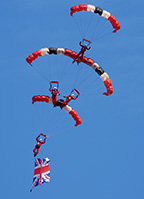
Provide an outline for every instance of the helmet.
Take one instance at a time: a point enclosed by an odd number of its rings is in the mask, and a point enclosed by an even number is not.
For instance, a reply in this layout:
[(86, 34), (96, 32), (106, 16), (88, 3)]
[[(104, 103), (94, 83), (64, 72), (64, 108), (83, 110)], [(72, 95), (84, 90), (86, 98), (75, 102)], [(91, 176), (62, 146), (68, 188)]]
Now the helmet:
[(55, 90), (58, 88), (54, 87)]
[(70, 95), (73, 97), (74, 97), (74, 94)]
[(42, 141), (41, 137), (39, 141), (42, 142)]

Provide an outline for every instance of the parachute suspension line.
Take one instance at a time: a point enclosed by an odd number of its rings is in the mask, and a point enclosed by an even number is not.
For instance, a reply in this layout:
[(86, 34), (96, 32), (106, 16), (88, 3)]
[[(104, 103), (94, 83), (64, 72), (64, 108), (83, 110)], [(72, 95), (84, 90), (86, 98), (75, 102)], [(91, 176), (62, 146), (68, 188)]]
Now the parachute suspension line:
[(51, 115), (49, 114), (47, 114), (47, 111), (44, 106), (44, 110), (42, 110), (42, 105), (45, 105), (43, 104), (39, 104), (41, 105), (41, 109), (43, 114), (42, 113), (43, 117), (43, 120), (42, 118), (43, 123), (42, 121), (41, 123), (44, 130), (45, 128), (48, 123), (47, 120), (48, 122)]
[[(88, 88), (95, 82), (97, 81), (95, 80), (99, 78), (97, 78), (95, 79), (91, 82), (87, 85), (89, 86), (87, 86), (80, 92), (84, 92), (82, 91), (87, 90), (87, 88)], [(98, 91), (100, 91), (100, 88), (97, 83), (97, 87), (99, 88)], [(100, 95), (96, 93), (96, 94), (93, 95)], [(84, 95), (89, 95), (90, 94), (86, 94)], [(83, 95), (85, 94), (81, 94)]]
[(97, 29), (99, 28), (100, 24), (100, 18), (98, 18), (97, 23), (97, 24), (94, 29), (93, 33), (91, 37), (91, 42), (93, 41), (95, 40), (93, 40), (95, 36), (97, 31), (99, 31)]
[(50, 135), (47, 136), (50, 137), (51, 137), (56, 135), (67, 131), (75, 127), (72, 126), (70, 127), (69, 127), (63, 130), (59, 131), (56, 133), (54, 133)]
[(83, 34), (82, 34), (79, 26), (75, 18), (73, 18), (79, 32), (82, 38), (83, 38)]
[(92, 19), (93, 17), (94, 19), (94, 15), (92, 15), (89, 20), (89, 22), (85, 32), (84, 37), (85, 38), (89, 30)]
[[(60, 71), (60, 66), (59, 68), (60, 63), (58, 59), (55, 59), (56, 64), (55, 62), (54, 65), (56, 65), (56, 79), (59, 80), (60, 80), (61, 76), (61, 74), (60, 74), (62, 70), (62, 68)], [(62, 62), (61, 65), (63, 65)], [(51, 66), (50, 68), (52, 68)]]
[(92, 71), (86, 78), (81, 81), (78, 85), (79, 86), (85, 82), (88, 78), (91, 78), (89, 77), (93, 75)]
[(51, 126), (48, 133), (47, 134), (50, 138), (50, 133), (49, 133), (53, 128), (54, 127), (56, 122), (57, 122), (58, 118), (58, 113), (55, 119), (51, 125)]
[(110, 32), (108, 33), (106, 33), (96, 38), (94, 41), (98, 40), (102, 38), (111, 34)]
[(82, 71), (82, 67), (79, 65), (78, 64), (77, 69), (75, 73), (75, 75), (74, 79), (75, 77), (73, 87), (76, 88), (78, 84), (80, 76)]
[[(66, 67), (67, 63), (65, 63), (63, 68), (65, 68), (63, 70), (62, 69), (60, 74), (60, 78), (59, 78), (61, 82), (61, 80), (63, 80), (65, 78), (66, 74), (68, 73), (71, 67)], [(64, 70), (65, 69), (65, 70)], [(64, 72), (63, 71), (64, 71)]]
[(57, 58), (56, 61), (57, 63), (56, 64), (57, 76), (58, 81), (59, 80), (61, 76), (60, 77), (60, 72), (58, 60)]
[(80, 30), (82, 37), (84, 37), (85, 28), (85, 24), (83, 23), (84, 21), (82, 17), (82, 13), (81, 13), (79, 14), (78, 14), (77, 18), (78, 16), (79, 20), (77, 24), (79, 23), (80, 25), (77, 26), (81, 29)]
[[(104, 27), (100, 29), (99, 33), (97, 33), (97, 37), (95, 37), (97, 31), (97, 27), (99, 27), (97, 26), (94, 31), (91, 39), (93, 42), (102, 38), (106, 36), (111, 34), (111, 31), (108, 32), (105, 31), (106, 29), (108, 31), (108, 28), (110, 31), (110, 27), (108, 23), (107, 22), (107, 21), (102, 22), (104, 23), (104, 26), (101, 27)], [(98, 25), (101, 23), (100, 22), (100, 17), (98, 21), (99, 22)]]
[(81, 32), (83, 33), (83, 22), (82, 24), (83, 21), (81, 17), (81, 15), (78, 15), (80, 23), (80, 30), (82, 30)]
[(34, 113), (37, 126), (38, 132), (40, 132), (40, 126), (38, 120), (38, 119), (34, 105), (33, 107)]
[(33, 104), (34, 113), (37, 125), (39, 128), (38, 127), (39, 132), (43, 131), (44, 127), (43, 129), (44, 124), (43, 126), (44, 121), (44, 117), (45, 118), (43, 113), (44, 113), (42, 106), (42, 104), (40, 104), (39, 109), (40, 115), (42, 115), (42, 117), (38, 117), (39, 113), (38, 115), (38, 112), (36, 108), (36, 106), (37, 105)]
[(37, 74), (38, 73), (47, 81), (49, 82), (47, 83), (50, 83), (49, 79), (39, 71), (36, 67), (32, 66), (35, 70), (36, 72), (37, 70)]

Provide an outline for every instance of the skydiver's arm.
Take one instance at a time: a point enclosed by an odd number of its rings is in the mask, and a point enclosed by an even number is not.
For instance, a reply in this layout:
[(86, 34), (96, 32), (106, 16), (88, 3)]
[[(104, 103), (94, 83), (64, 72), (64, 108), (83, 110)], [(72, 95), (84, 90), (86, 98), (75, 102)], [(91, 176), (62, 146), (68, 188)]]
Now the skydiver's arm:
[(46, 141), (46, 137), (43, 142), (40, 143), (44, 144)]
[(82, 48), (83, 46), (80, 41), (79, 44)]
[(60, 93), (57, 89), (57, 92), (60, 96)]
[(76, 100), (78, 98), (78, 94), (75, 98), (71, 98), (74, 100)]
[(85, 48), (88, 50), (92, 49), (91, 48), (90, 46), (89, 48)]
[(39, 140), (37, 139), (41, 136), (39, 135), (36, 139), (37, 143)]
[(50, 86), (49, 91), (52, 91), (51, 87)]

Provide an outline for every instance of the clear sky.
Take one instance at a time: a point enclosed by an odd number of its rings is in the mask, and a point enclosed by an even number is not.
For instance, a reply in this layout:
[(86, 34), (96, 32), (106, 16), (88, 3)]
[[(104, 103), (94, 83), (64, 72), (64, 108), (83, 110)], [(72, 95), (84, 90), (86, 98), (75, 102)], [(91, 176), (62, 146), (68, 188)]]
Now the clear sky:
[[(144, 199), (144, 134), (143, 126), (144, 122), (144, 77), (143, 57), (144, 49), (144, 16), (143, 12), (144, 2), (141, 0), (135, 1), (125, 0), (99, 0), (95, 1), (77, 0), (56, 0), (52, 1), (44, 0), (9, 0), (1, 2), (0, 11), (0, 24), (1, 28), (0, 35), (1, 50), (0, 57), (0, 71), (1, 109), (0, 113), (1, 117), (1, 160), (0, 169), (1, 173), (0, 190), (1, 199), (28, 199), (44, 197), (54, 199), (60, 198), (64, 199), (81, 198), (85, 199), (89, 198), (108, 199)], [(69, 15), (71, 6), (84, 3), (99, 6), (113, 14), (121, 24), (121, 29), (115, 34), (110, 34), (92, 42), (90, 51), (86, 52), (86, 56), (90, 57), (100, 64), (103, 69), (108, 73), (113, 83), (114, 93), (108, 97), (101, 95), (105, 89), (102, 81), (87, 65), (83, 72), (83, 64), (78, 69), (76, 64), (71, 64), (72, 60), (61, 55), (57, 56), (53, 55), (40, 58), (34, 62), (35, 68), (29, 66), (25, 60), (27, 56), (36, 50), (46, 47), (59, 47), (68, 48), (78, 52), (80, 48), (78, 44), (82, 37), (79, 31), (79, 27), (82, 23), (77, 24), (77, 18), (73, 18)], [(82, 120), (82, 124), (76, 128), (74, 122), (68, 114), (58, 108), (54, 108), (49, 104), (41, 104), (31, 105), (31, 97), (38, 94), (50, 95), (48, 81), (40, 74), (42, 74), (49, 80), (56, 80), (56, 76), (53, 73), (54, 68), (59, 66), (63, 68), (60, 71), (62, 75), (57, 74), (58, 81), (60, 81), (60, 87), (61, 97), (68, 94), (76, 84), (73, 78), (73, 73), (77, 78), (80, 74), (85, 76), (89, 71), (96, 75), (96, 80), (90, 85), (90, 80), (86, 80), (87, 88), (82, 85), (78, 88), (81, 94), (77, 100), (69, 104), (75, 109)], [(38, 187), (34, 188), (32, 193), (29, 192), (32, 184), (34, 161), (33, 153), (32, 151), (36, 143), (35, 139), (41, 130), (50, 136), (45, 145), (42, 146), (38, 157), (41, 158), (49, 157), (51, 161), (50, 165), (51, 175), (51, 182)], [(72, 71), (68, 71), (64, 77), (64, 66), (73, 67)], [(39, 69), (39, 73), (34, 69)]]

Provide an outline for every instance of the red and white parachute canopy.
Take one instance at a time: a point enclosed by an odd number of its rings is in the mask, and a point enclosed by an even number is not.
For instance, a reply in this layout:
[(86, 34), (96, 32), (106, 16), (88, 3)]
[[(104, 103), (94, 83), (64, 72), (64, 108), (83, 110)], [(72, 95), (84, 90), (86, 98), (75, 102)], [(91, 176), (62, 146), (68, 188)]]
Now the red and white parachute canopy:
[[(43, 48), (34, 52), (27, 57), (26, 60), (31, 66), (32, 64), (32, 62), (39, 57), (45, 55), (55, 54), (56, 55), (61, 54), (69, 57), (76, 60), (78, 53), (75, 52), (69, 49), (59, 48), (55, 48), (51, 47), (49, 48)], [(112, 82), (110, 78), (109, 80), (109, 75), (100, 67), (98, 63), (94, 62), (91, 58), (88, 58), (84, 56), (80, 59), (80, 63), (81, 62), (85, 64), (90, 66), (101, 78), (102, 79), (107, 90), (108, 91), (103, 93), (103, 94), (108, 96), (112, 94), (113, 92)]]
[(81, 5), (76, 5), (72, 7), (71, 6), (70, 12), (71, 10), (70, 14), (72, 17), (75, 12), (86, 11), (90, 11), (94, 13), (98, 13), (101, 16), (108, 20), (109, 20), (113, 27), (114, 28), (113, 33), (114, 33), (118, 30), (120, 29), (120, 25), (119, 23), (114, 16), (105, 10), (103, 10), (99, 7), (95, 7), (94, 5), (80, 4)]
[[(77, 126), (81, 124), (82, 122), (81, 118), (80, 118), (75, 110), (68, 105), (65, 106), (61, 108), (64, 110), (72, 116), (72, 117), (76, 122), (75, 126)], [(44, 102), (48, 103), (53, 104), (52, 102), (52, 98), (48, 96), (43, 96), (45, 95), (41, 96), (39, 95), (37, 96), (33, 96), (32, 99), (32, 104), (34, 104), (36, 102)]]

